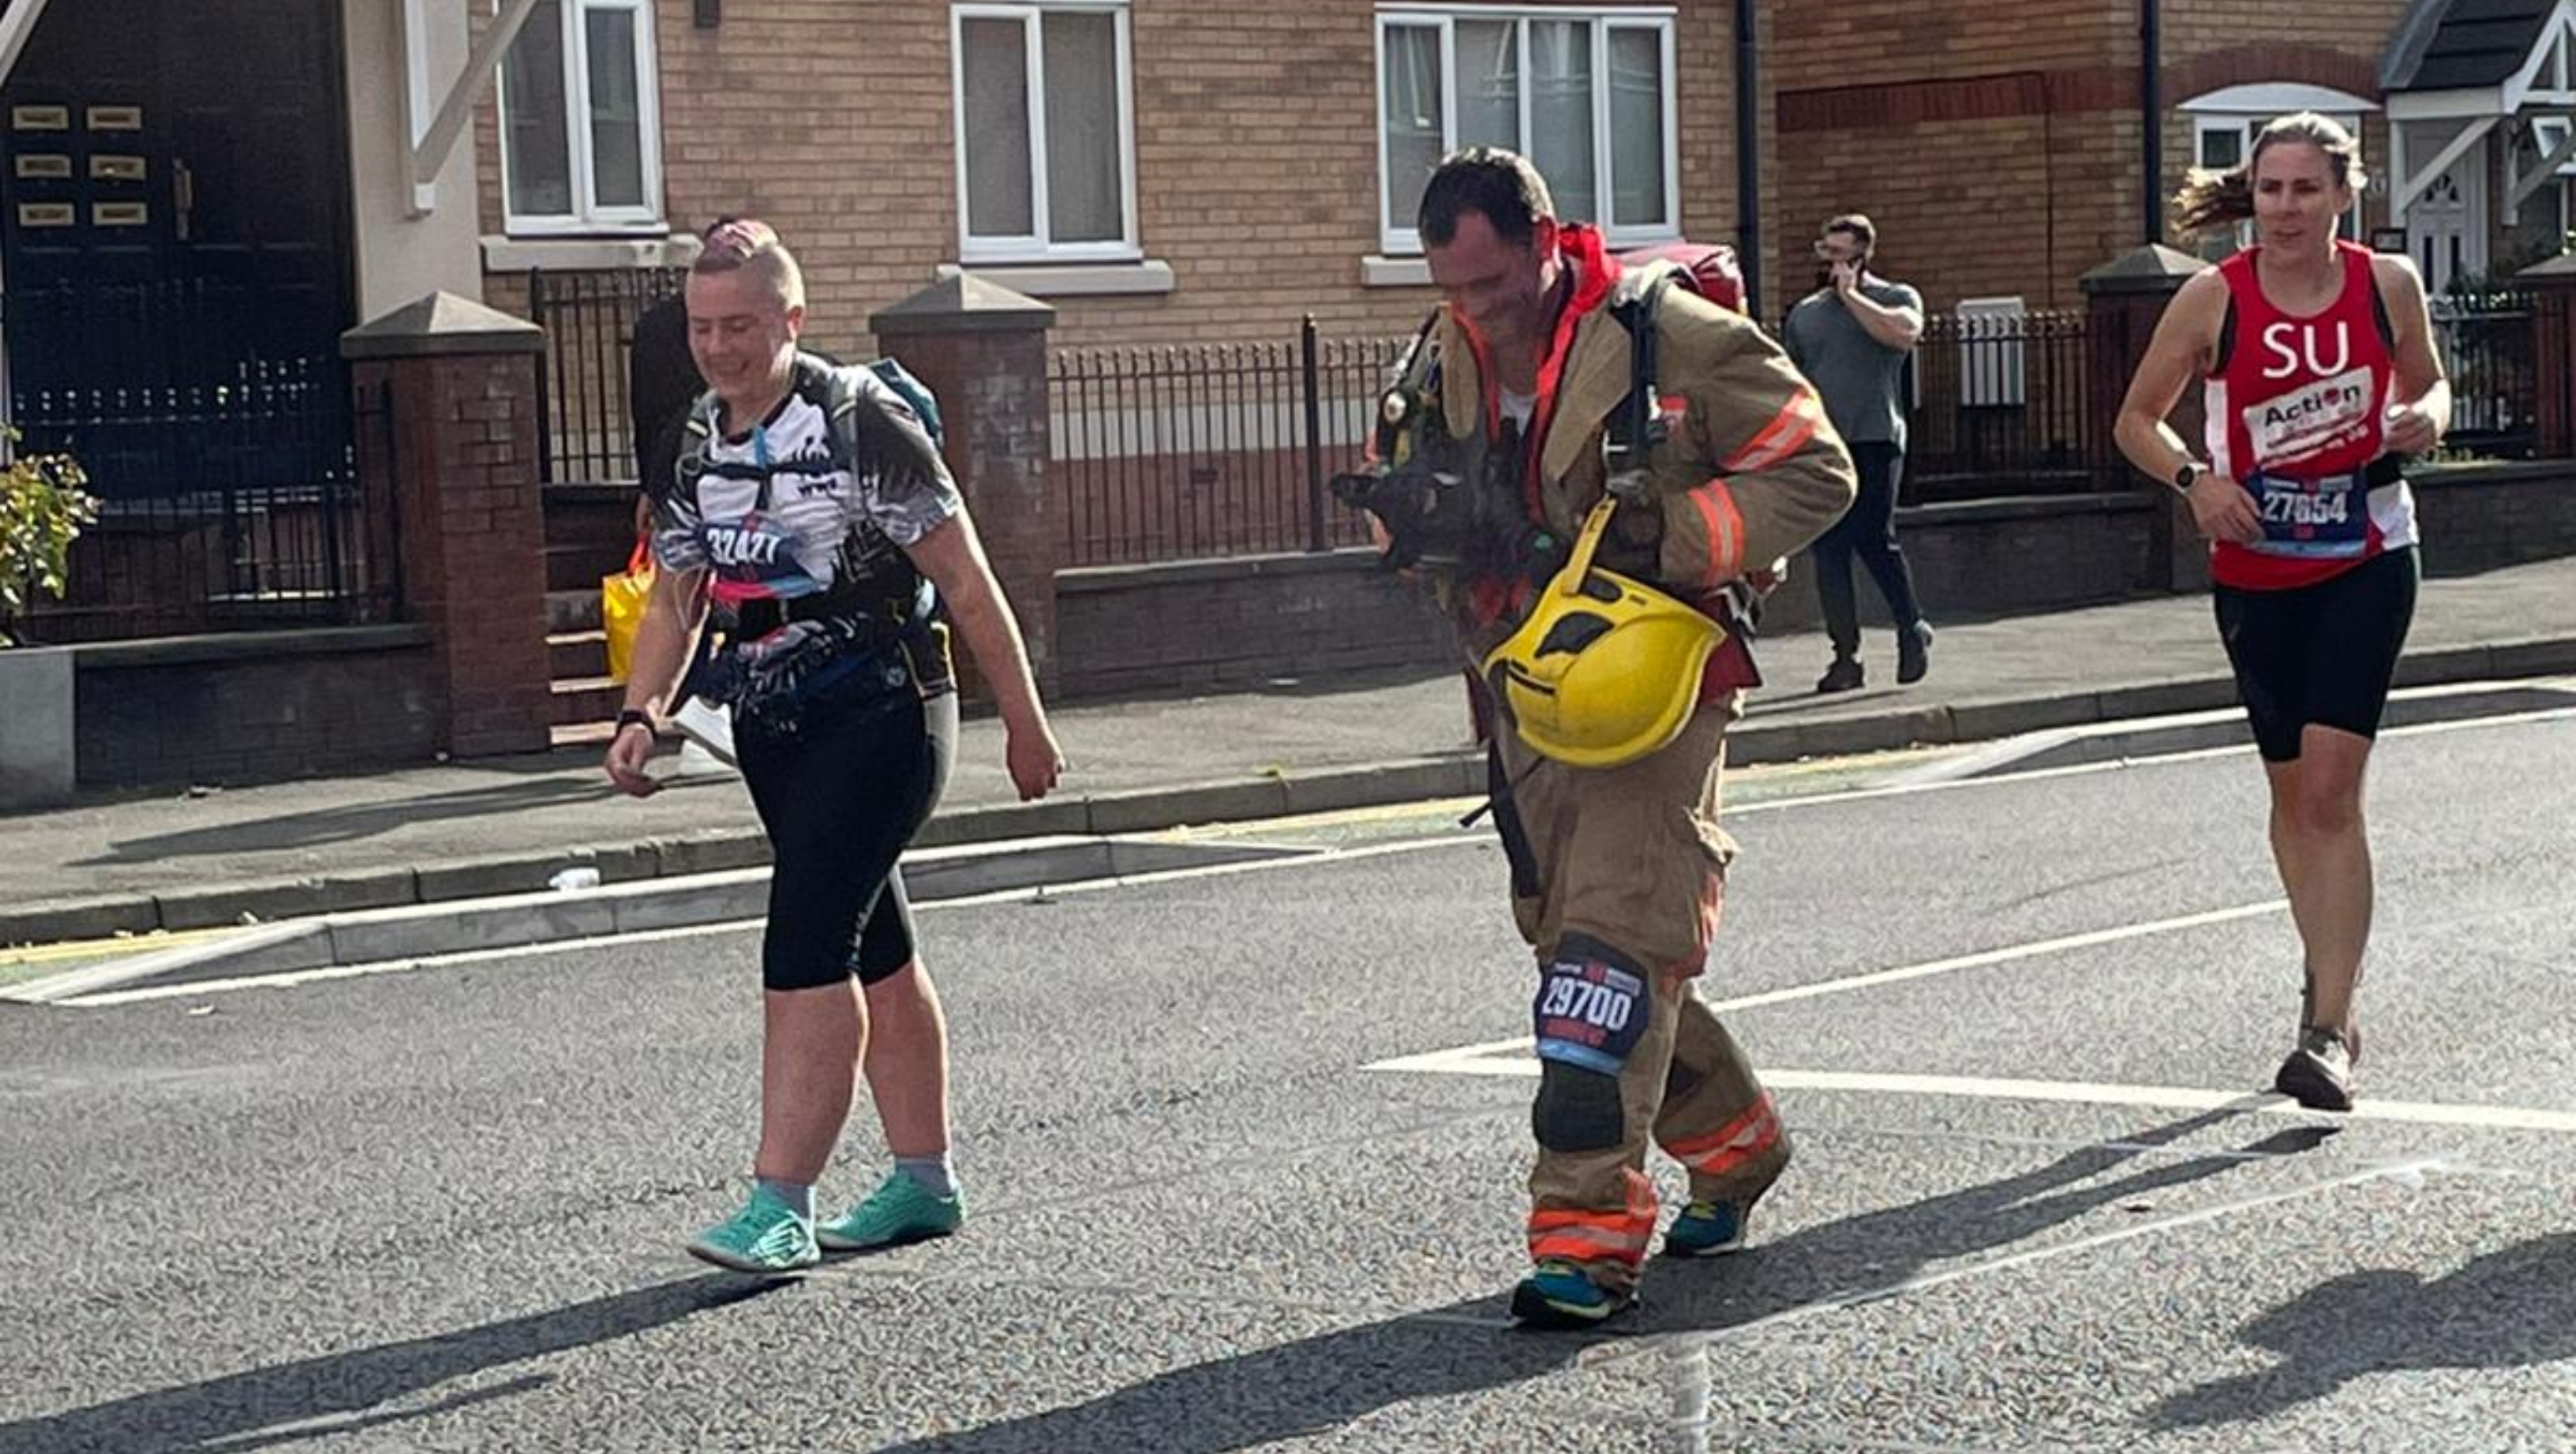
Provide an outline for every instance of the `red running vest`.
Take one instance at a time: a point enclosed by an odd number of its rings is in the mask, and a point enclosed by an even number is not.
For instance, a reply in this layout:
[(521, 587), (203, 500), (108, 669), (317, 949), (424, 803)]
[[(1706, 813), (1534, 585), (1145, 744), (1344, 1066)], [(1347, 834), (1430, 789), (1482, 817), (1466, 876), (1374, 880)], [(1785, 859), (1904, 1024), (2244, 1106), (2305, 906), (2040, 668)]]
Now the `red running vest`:
[(2311, 316), (2290, 315), (2264, 296), (2256, 270), (2260, 247), (2244, 249), (2219, 265), (2234, 304), (2234, 341), (2223, 366), (2205, 381), (2207, 447), (2214, 471), (2238, 481), (2251, 496), (2266, 535), (2257, 545), (2213, 542), (2212, 576), (2220, 584), (2248, 590), (2288, 589), (2313, 584), (2416, 540), (2412, 494), (2403, 479), (2371, 489), (2360, 475), (2383, 451), (2384, 416), (2393, 383), (2392, 355), (2376, 319), (2372, 255), (2367, 248), (2340, 239), (2335, 246), (2344, 284), (2331, 306)]

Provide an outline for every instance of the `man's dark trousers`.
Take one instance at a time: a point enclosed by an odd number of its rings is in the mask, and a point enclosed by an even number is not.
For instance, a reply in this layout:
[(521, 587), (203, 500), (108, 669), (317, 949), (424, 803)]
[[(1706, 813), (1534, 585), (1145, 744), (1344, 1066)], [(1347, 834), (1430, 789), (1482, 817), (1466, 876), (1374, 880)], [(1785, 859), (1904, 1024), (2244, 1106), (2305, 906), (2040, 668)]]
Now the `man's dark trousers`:
[(1901, 634), (1923, 619), (1910, 571), (1895, 535), (1894, 514), (1904, 463), (1902, 448), (1891, 442), (1855, 442), (1848, 446), (1856, 467), (1859, 491), (1850, 510), (1811, 546), (1820, 603), (1829, 638), (1837, 658), (1857, 658), (1860, 632), (1852, 569), (1855, 555), (1865, 565), (1888, 605), (1894, 625)]

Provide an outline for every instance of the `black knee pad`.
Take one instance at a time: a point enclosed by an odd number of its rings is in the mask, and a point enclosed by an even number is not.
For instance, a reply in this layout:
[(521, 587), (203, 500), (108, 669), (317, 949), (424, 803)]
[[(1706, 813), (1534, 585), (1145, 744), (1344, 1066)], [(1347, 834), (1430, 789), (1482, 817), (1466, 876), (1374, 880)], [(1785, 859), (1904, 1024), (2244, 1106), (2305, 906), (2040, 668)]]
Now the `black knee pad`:
[(1676, 1057), (1667, 1073), (1665, 1092), (1667, 1100), (1677, 1100), (1688, 1095), (1694, 1089), (1705, 1081), (1706, 1076)]
[(1540, 1087), (1532, 1112), (1534, 1138), (1543, 1149), (1565, 1154), (1611, 1149), (1621, 1144), (1625, 1129), (1624, 1105), (1617, 1077), (1553, 1061), (1543, 1061)]

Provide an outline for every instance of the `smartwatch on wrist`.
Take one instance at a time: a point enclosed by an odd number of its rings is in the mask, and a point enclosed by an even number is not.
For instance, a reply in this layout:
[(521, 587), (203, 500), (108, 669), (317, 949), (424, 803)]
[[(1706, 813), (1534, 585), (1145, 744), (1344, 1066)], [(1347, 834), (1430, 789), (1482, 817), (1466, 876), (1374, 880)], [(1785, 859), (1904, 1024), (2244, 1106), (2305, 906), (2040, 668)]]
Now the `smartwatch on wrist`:
[(2174, 489), (2179, 493), (2187, 496), (2201, 473), (2199, 466), (2195, 462), (2186, 461), (2176, 472), (2171, 482)]
[(653, 727), (653, 720), (649, 713), (636, 708), (625, 708), (620, 711), (616, 719), (614, 733), (622, 733), (625, 728), (632, 725), (643, 725), (649, 732)]

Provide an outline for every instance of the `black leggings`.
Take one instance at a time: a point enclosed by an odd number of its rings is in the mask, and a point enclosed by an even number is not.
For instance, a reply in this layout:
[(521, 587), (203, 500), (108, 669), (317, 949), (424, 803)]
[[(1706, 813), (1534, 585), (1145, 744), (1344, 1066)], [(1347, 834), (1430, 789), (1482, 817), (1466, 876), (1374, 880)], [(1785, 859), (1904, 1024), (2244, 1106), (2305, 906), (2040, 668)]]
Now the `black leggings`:
[(2315, 724), (2374, 739), (2416, 602), (2419, 565), (2412, 547), (2391, 551), (2309, 586), (2283, 590), (2248, 590), (2218, 585), (2213, 592), (2216, 617), (2261, 756), (2272, 763), (2297, 760), (2304, 726)]
[(861, 703), (800, 724), (792, 737), (737, 728), (739, 765), (773, 848), (774, 860), (763, 949), (763, 984), (768, 991), (791, 991), (829, 986), (855, 974), (864, 986), (890, 977), (911, 962), (915, 952), (910, 912), (897, 863), (901, 854), (937, 804), (950, 770), (958, 727), (958, 700), (952, 691), (930, 697)]

